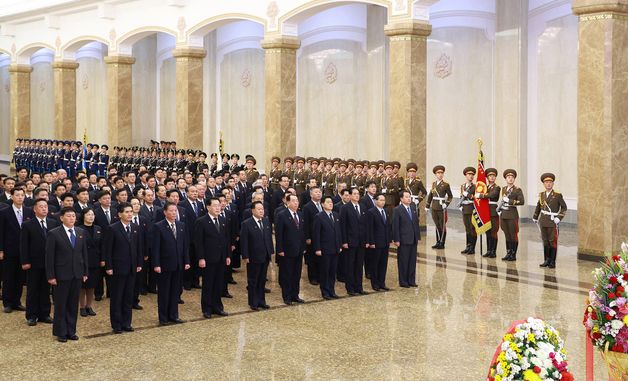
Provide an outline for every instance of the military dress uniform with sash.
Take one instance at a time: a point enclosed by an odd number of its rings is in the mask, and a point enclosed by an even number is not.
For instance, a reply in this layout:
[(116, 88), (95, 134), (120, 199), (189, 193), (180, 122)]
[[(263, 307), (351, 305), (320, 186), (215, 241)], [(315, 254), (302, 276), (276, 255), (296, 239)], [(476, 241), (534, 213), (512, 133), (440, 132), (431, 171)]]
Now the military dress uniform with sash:
[(323, 190), (323, 194), (326, 196), (334, 196), (334, 192), (336, 188), (336, 175), (332, 170), (325, 172), (322, 175), (321, 189)]
[[(476, 187), (474, 183), (470, 183), (461, 184), (460, 198), (461, 196), (461, 204), (460, 208), (463, 215), (463, 219), (466, 235), (466, 247), (460, 254), (475, 254), (475, 248), (477, 240), (477, 234), (475, 228), (472, 223), (472, 217), (474, 209), (474, 196)], [(463, 172), (465, 176), (470, 173), (475, 175), (477, 170), (473, 167), (466, 167)]]
[(281, 159), (277, 156), (273, 156), (271, 160), (271, 163), (277, 163), (277, 166), (272, 168), (270, 172), (270, 181), (271, 189), (274, 191), (279, 189), (280, 188), (280, 184), (279, 183), (281, 179), (282, 173), (282, 171), (279, 165), (281, 163)]
[[(559, 225), (565, 216), (567, 210), (567, 206), (561, 193), (552, 189), (550, 192), (544, 191), (539, 194), (539, 197), (533, 217), (533, 220), (537, 221), (539, 226), (544, 247), (544, 262), (539, 266), (544, 267), (555, 268), (557, 249), (557, 242), (559, 234)], [(541, 176), (541, 182), (550, 181), (555, 181), (555, 175), (551, 173), (546, 173)]]
[[(487, 192), (482, 194), (478, 194), (478, 199), (488, 199), (489, 201), (490, 216), (491, 222), (491, 228), (487, 235), (487, 252), (482, 256), (489, 258), (496, 258), (496, 249), (498, 241), (499, 221), (500, 223), (499, 215), (497, 212), (497, 208), (501, 191), (501, 187), (494, 183), (492, 184), (487, 184)], [(487, 177), (492, 174), (497, 175), (497, 170), (494, 168), (489, 168), (484, 171)]]
[[(432, 186), (426, 201), (426, 208), (431, 210), (433, 221), (436, 227), (436, 236), (437, 240), (436, 244), (431, 247), (435, 249), (444, 249), (447, 234), (446, 225), (448, 217), (447, 213), (447, 209), (453, 198), (450, 186), (448, 183), (443, 180), (439, 182), (438, 181), (432, 182)], [(445, 171), (445, 167), (441, 165), (438, 165), (433, 168), (434, 175), (438, 171)]]
[(294, 163), (294, 159), (291, 157), (287, 157), (284, 159), (284, 168), (282, 171), (282, 176), (287, 176), (289, 180), (289, 187), (294, 187), (294, 170), (291, 166), (289, 169), (285, 166), (288, 162), (292, 165)]
[[(424, 199), (427, 194), (427, 192), (421, 180), (415, 177), (416, 178), (412, 179), (408, 178), (404, 184), (404, 189), (410, 192), (411, 199), (413, 203), (417, 206), (417, 212), (419, 211), (418, 206), (420, 202)], [(410, 172), (412, 171), (417, 172), (418, 168), (417, 164), (413, 163), (408, 163), (406, 166), (406, 172)]]
[[(502, 199), (498, 208), (498, 212), (500, 212), (501, 223), (501, 227), (505, 235), (507, 254), (501, 260), (510, 261), (516, 261), (516, 255), (518, 247), (519, 217), (517, 207), (525, 203), (524, 195), (522, 189), (514, 185), (510, 188), (506, 187), (502, 188)], [(513, 175), (516, 179), (517, 174), (515, 170), (511, 169), (507, 169), (503, 174), (504, 179), (509, 175)]]

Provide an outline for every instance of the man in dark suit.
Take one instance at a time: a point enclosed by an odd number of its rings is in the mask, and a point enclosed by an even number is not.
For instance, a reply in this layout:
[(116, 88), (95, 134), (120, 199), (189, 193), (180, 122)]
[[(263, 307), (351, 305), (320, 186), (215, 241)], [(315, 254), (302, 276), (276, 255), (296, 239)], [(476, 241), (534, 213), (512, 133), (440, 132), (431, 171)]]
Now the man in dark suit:
[(271, 200), (270, 205), (270, 213), (272, 213), (274, 218), (275, 214), (276, 209), (283, 205), (285, 195), (288, 189), (289, 185), (289, 177), (282, 174), (279, 184), (279, 188), (278, 188), (272, 192)]
[(306, 242), (306, 248), (305, 261), (308, 268), (307, 274), (310, 284), (315, 285), (319, 284), (320, 276), (319, 278), (320, 257), (314, 254), (314, 251), (312, 247), (312, 232), (315, 216), (322, 211), (322, 207), (320, 203), (322, 195), (321, 189), (317, 187), (310, 189), (311, 197), (311, 201), (302, 208)]
[(391, 240), (391, 220), (384, 209), (385, 205), (385, 197), (382, 193), (375, 196), (375, 207), (370, 209), (367, 215), (367, 241), (369, 248), (366, 255), (371, 257), (369, 261), (370, 267), (368, 271), (371, 275), (371, 286), (376, 292), (381, 290), (388, 291), (389, 289), (385, 284), (387, 268), (389, 247)]
[(20, 251), (21, 268), (27, 272), (26, 318), (28, 326), (35, 326), (38, 321), (49, 324), (53, 321), (50, 316), (51, 307), (50, 296), (50, 286), (47, 280), (45, 268), (45, 256), (46, 238), (48, 231), (60, 225), (55, 219), (48, 217), (48, 208), (47, 199), (36, 199), (34, 206), (34, 211), (35, 217), (23, 223), (22, 228)]
[(69, 340), (78, 340), (76, 333), (76, 324), (78, 312), (78, 302), (81, 283), (87, 281), (88, 271), (88, 258), (85, 231), (74, 227), (76, 216), (73, 208), (63, 208), (60, 213), (60, 217), (62, 225), (50, 230), (46, 240), (46, 253), (45, 264), (48, 283), (53, 286), (53, 297), (55, 302), (53, 325), (53, 334), (60, 343)]
[(417, 246), (420, 236), (418, 217), (415, 204), (411, 202), (411, 193), (405, 190), (400, 193), (400, 204), (393, 209), (392, 226), (392, 237), (393, 243), (397, 248), (399, 283), (402, 288), (419, 287), (416, 283), (416, 270)]
[[(188, 220), (184, 221), (190, 230), (190, 236), (192, 236), (194, 226), (197, 219), (203, 215), (204, 206), (198, 202), (198, 189), (193, 185), (188, 187), (185, 198), (180, 201), (179, 206), (185, 210), (187, 219)], [(191, 266), (190, 271), (186, 272), (183, 281), (183, 285), (186, 290), (190, 290), (192, 288), (201, 288), (199, 280), (200, 275), (198, 265), (198, 260), (196, 256), (195, 242), (192, 238), (190, 241), (190, 254)]]
[(338, 215), (333, 210), (333, 202), (331, 196), (323, 196), (322, 203), (323, 210), (315, 216), (312, 231), (312, 245), (315, 255), (321, 258), (320, 267), (320, 287), (323, 298), (327, 300), (339, 298), (335, 292), (336, 270), (339, 255), (341, 251), (342, 237), (341, 225)]
[(359, 204), (360, 196), (358, 187), (349, 189), (350, 197), (350, 202), (342, 206), (340, 213), (340, 222), (342, 234), (342, 244), (343, 252), (342, 257), (344, 265), (345, 281), (345, 285), (347, 292), (350, 296), (354, 296), (358, 294), (365, 294), (362, 285), (362, 281), (364, 256), (366, 245), (366, 210)]
[(275, 223), (275, 235), (277, 254), (280, 258), (279, 278), (279, 282), (282, 289), (282, 295), (285, 304), (290, 305), (295, 302), (304, 304), (304, 300), (299, 297), (300, 285), (303, 257), (306, 248), (305, 235), (305, 230), (303, 222), (303, 215), (298, 209), (299, 203), (297, 195), (286, 194), (287, 207), (282, 212), (278, 213)]
[[(365, 187), (366, 191), (364, 195), (360, 200), (360, 204), (363, 209), (367, 212), (371, 209), (375, 207), (375, 198), (377, 194), (377, 184), (372, 180), (366, 181)], [(365, 253), (364, 262), (364, 268), (366, 277), (370, 279), (370, 270), (373, 266), (370, 261), (374, 257), (371, 252), (370, 253), (368, 248)]]
[[(101, 227), (104, 235), (106, 235), (110, 225), (120, 220), (119, 219), (117, 211), (112, 205), (111, 193), (108, 191), (101, 191), (97, 196), (99, 205), (94, 208), (95, 220), (95, 224)], [(95, 300), (98, 301), (102, 300), (104, 293), (103, 279), (96, 280), (95, 295)], [(107, 292), (107, 296), (110, 296), (110, 277), (106, 275)], [(105, 277), (105, 273), (100, 272), (98, 278)]]
[(179, 318), (178, 309), (182, 285), (181, 283), (182, 273), (190, 268), (189, 245), (184, 221), (177, 221), (177, 204), (167, 202), (164, 208), (165, 219), (155, 224), (153, 231), (153, 236), (151, 264), (158, 275), (158, 312), (160, 325), (167, 325), (171, 323), (183, 323), (184, 321)]
[(142, 239), (139, 226), (132, 223), (133, 211), (131, 204), (122, 202), (118, 207), (118, 213), (119, 221), (111, 225), (105, 232), (105, 248), (104, 253), (105, 271), (111, 278), (110, 322), (114, 333), (130, 332), (134, 330), (132, 326), (132, 307), (134, 303), (134, 292), (136, 277), (136, 273), (140, 272), (143, 264), (142, 245)]
[[(228, 290), (228, 284), (238, 284), (233, 278), (234, 263), (237, 258), (237, 267), (240, 268), (239, 243), (240, 222), (239, 220), (237, 210), (236, 208), (228, 208), (229, 206), (227, 198), (224, 194), (219, 194), (217, 198), (220, 200), (221, 210), (220, 217), (223, 219), (228, 231), (229, 244), (228, 248), (228, 252), (230, 259), (230, 264), (225, 267), (225, 272), (223, 278), (224, 284), (222, 297), (233, 298), (233, 297)], [(229, 191), (225, 189), (225, 193)]]
[(248, 303), (252, 310), (266, 309), (270, 308), (265, 300), (265, 285), (268, 266), (271, 257), (274, 252), (272, 238), (272, 232), (271, 225), (268, 218), (264, 217), (264, 207), (262, 201), (255, 201), (252, 206), (253, 217), (242, 222), (240, 234), (240, 248), (243, 262), (247, 265)]
[(195, 222), (193, 237), (197, 248), (198, 264), (203, 276), (201, 299), (201, 304), (203, 316), (209, 319), (212, 313), (223, 316), (227, 315), (221, 300), (224, 284), (225, 266), (230, 265), (230, 259), (229, 255), (230, 249), (230, 232), (226, 220), (221, 217), (221, 204), (218, 198), (207, 199), (206, 203), (208, 214), (206, 214)]
[(20, 260), (20, 240), (22, 224), (33, 217), (33, 213), (31, 209), (23, 205), (25, 196), (23, 188), (13, 188), (11, 191), (11, 206), (0, 211), (0, 259), (2, 262), (2, 298), (5, 313), (9, 313), (14, 310), (25, 311), (25, 307), (21, 304), (21, 300), (24, 278), (24, 273), (21, 267)]

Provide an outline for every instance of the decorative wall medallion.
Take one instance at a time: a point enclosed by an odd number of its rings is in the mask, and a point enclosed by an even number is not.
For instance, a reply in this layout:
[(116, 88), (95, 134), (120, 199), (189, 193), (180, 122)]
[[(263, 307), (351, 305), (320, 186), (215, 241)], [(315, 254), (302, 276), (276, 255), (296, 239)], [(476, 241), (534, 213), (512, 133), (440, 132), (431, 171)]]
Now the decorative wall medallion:
[(337, 79), (337, 68), (335, 64), (333, 63), (329, 63), (325, 70), (325, 81), (329, 84), (330, 84), (334, 83)]
[(89, 88), (89, 78), (87, 74), (83, 74), (81, 82), (82, 83), (82, 87), (85, 91), (86, 90)]
[(267, 8), (267, 12), (266, 14), (268, 18), (269, 24), (269, 29), (276, 29), (277, 27), (277, 21), (276, 19), (279, 13), (279, 9), (277, 4), (275, 1), (271, 1), (268, 5)]
[(40, 92), (44, 92), (46, 89), (46, 83), (45, 81), (41, 81), (39, 84), (39, 88)]
[(442, 53), (438, 60), (436, 61), (434, 69), (434, 73), (437, 78), (443, 79), (452, 74), (452, 61), (450, 57), (446, 54)]
[(177, 26), (178, 30), (181, 36), (183, 37), (186, 26), (186, 22), (184, 17), (182, 16), (178, 18)]
[(252, 73), (247, 69), (245, 69), (242, 73), (240, 78), (241, 80), (241, 85), (246, 88), (250, 86), (252, 78)]

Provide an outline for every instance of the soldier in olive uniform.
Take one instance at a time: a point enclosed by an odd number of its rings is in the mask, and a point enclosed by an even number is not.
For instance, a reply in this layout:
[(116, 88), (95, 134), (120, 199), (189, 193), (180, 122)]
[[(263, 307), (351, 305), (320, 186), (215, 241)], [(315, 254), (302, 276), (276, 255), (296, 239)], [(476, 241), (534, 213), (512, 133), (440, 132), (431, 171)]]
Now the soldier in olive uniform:
[(392, 214), (392, 209), (399, 204), (399, 199), (400, 185), (398, 179), (393, 176), (393, 162), (389, 162), (385, 164), (385, 172), (386, 176), (382, 180), (382, 192), (385, 196), (386, 203), (385, 206), (388, 211)]
[(411, 162), (406, 165), (406, 169), (407, 179), (404, 185), (404, 189), (410, 192), (412, 202), (416, 205), (417, 209), (417, 213), (419, 211), (418, 207), (419, 203), (423, 200), (427, 193), (427, 192), (421, 180), (417, 177), (417, 173), (418, 167), (416, 163)]
[(445, 167), (441, 165), (438, 165), (433, 168), (433, 172), (436, 177), (436, 181), (432, 183), (432, 186), (426, 202), (426, 212), (431, 210), (433, 221), (436, 227), (436, 236), (437, 240), (436, 244), (431, 247), (434, 249), (444, 249), (447, 234), (446, 227), (447, 220), (448, 218), (447, 209), (453, 198), (450, 186), (444, 179)]
[(351, 176), (347, 171), (348, 163), (345, 161), (340, 161), (339, 165), (338, 166), (338, 171), (336, 174), (335, 182), (336, 184), (336, 193), (337, 193), (342, 189), (338, 189), (339, 184), (343, 183), (347, 185), (347, 187), (349, 187), (351, 183)]
[(281, 159), (277, 156), (273, 156), (271, 159), (271, 164), (270, 177), (271, 189), (274, 191), (279, 189), (280, 187), (279, 183), (281, 178), (282, 172), (281, 168), (279, 166), (280, 162), (281, 164)]
[(518, 247), (519, 217), (517, 207), (524, 204), (525, 201), (522, 189), (514, 185), (517, 173), (514, 169), (508, 169), (504, 171), (503, 176), (506, 180), (507, 184), (502, 190), (502, 198), (501, 203), (498, 207), (498, 212), (502, 212), (500, 216), (501, 220), (500, 224), (505, 236), (507, 252), (506, 256), (501, 259), (505, 261), (516, 261), (516, 255)]
[(364, 162), (360, 161), (356, 161), (354, 169), (354, 174), (352, 178), (352, 182), (353, 186), (357, 188), (361, 196), (363, 196), (365, 191), (366, 178), (366, 174), (364, 172)]
[(319, 163), (320, 163), (318, 158), (311, 158), (310, 163), (310, 169), (307, 174), (307, 178), (308, 184), (310, 179), (315, 179), (318, 187), (322, 184), (322, 172), (319, 168)]
[(567, 206), (563, 198), (562, 194), (553, 189), (555, 179), (555, 175), (551, 173), (544, 173), (541, 177), (545, 190), (539, 194), (539, 199), (537, 203), (533, 218), (533, 221), (539, 225), (544, 247), (544, 262), (538, 266), (542, 267), (555, 268), (556, 264), (557, 246), (557, 242), (559, 234), (559, 225), (565, 216), (567, 210)]
[(294, 170), (292, 167), (294, 160), (292, 157), (286, 157), (284, 160), (284, 168), (282, 171), (282, 176), (287, 176), (289, 180), (289, 187), (293, 187), (294, 185)]
[(333, 170), (333, 160), (325, 160), (325, 169), (322, 175), (321, 187), (325, 196), (333, 196), (336, 188), (336, 174)]
[(305, 162), (305, 158), (301, 157), (296, 157), (295, 159), (297, 166), (295, 170), (293, 175), (293, 179), (294, 187), (296, 191), (298, 196), (300, 197), (302, 193), (306, 190), (306, 185), (308, 173), (304, 167)]
[(474, 202), (475, 186), (473, 180), (477, 170), (473, 167), (466, 167), (463, 172), (466, 179), (465, 183), (461, 185), (460, 197), (461, 201), (460, 209), (463, 215), (463, 219), (466, 235), (466, 247), (460, 254), (475, 254), (475, 248), (477, 240), (477, 234), (472, 223), (472, 217), (474, 209)]
[(250, 187), (259, 177), (259, 173), (255, 168), (254, 166), (256, 165), (256, 159), (252, 156), (250, 156), (246, 158), (246, 163), (245, 161), (246, 168), (245, 170), (246, 180)]
[(496, 183), (496, 178), (498, 173), (495, 168), (489, 168), (485, 170), (488, 182), (487, 187), (487, 192), (482, 194), (476, 193), (476, 198), (481, 199), (488, 199), (491, 219), (491, 228), (487, 235), (487, 252), (482, 256), (489, 258), (496, 258), (496, 250), (498, 241), (499, 221), (499, 216), (496, 209), (498, 204), (501, 188)]

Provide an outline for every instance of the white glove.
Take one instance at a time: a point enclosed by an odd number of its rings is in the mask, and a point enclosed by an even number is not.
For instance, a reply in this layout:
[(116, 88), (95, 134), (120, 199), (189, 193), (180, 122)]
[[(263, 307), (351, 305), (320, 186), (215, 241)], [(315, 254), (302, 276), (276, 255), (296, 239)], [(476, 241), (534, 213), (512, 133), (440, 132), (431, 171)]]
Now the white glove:
[(480, 193), (475, 193), (474, 197), (477, 199), (479, 199), (481, 195)]
[(556, 225), (557, 225), (562, 221), (557, 217), (555, 217), (553, 220)]
[(430, 208), (426, 207), (425, 206), (425, 211), (428, 212), (430, 211)]
[(463, 193), (462, 193), (464, 197), (468, 197), (468, 192), (467, 191), (463, 191)]
[(509, 198), (506, 196), (504, 196), (503, 199), (504, 202), (509, 203)]
[(460, 211), (463, 211), (463, 207), (461, 205), (459, 208)]
[(532, 219), (532, 220), (535, 224), (539, 222), (538, 221), (537, 219)]

